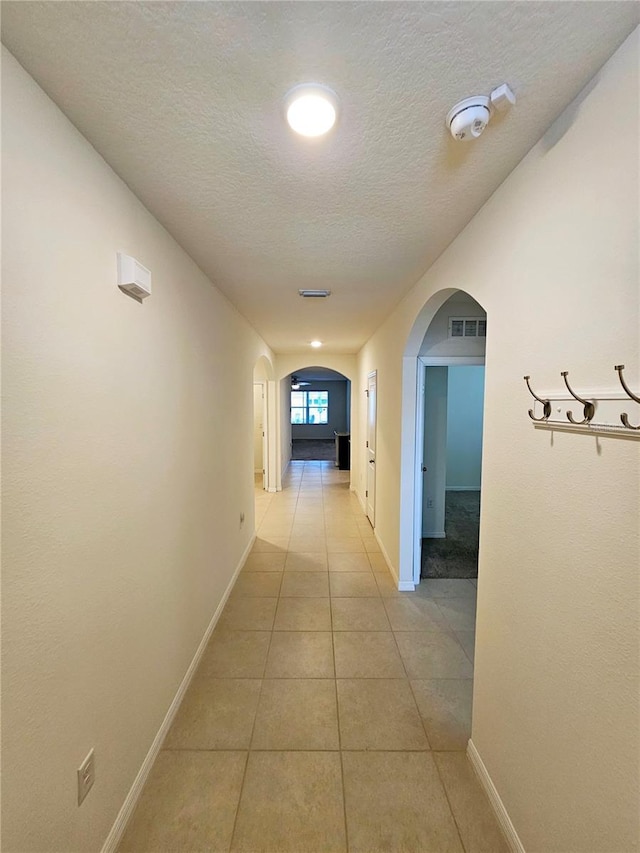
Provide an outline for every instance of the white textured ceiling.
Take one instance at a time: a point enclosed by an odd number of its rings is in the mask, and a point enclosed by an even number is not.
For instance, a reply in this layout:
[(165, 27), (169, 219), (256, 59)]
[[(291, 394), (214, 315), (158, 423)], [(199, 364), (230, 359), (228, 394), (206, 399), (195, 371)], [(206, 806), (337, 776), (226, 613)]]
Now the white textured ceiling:
[[(318, 337), (333, 352), (355, 352), (637, 24), (639, 6), (633, 2), (325, 2), (6, 2), (2, 2), (2, 40), (107, 161), (277, 352), (299, 350)], [(341, 106), (339, 124), (326, 139), (306, 140), (291, 134), (283, 119), (283, 96), (294, 84), (311, 81), (327, 84), (338, 94)], [(508, 115), (494, 119), (481, 139), (468, 145), (454, 143), (443, 126), (446, 112), (459, 98), (488, 92), (506, 80), (516, 92), (519, 102)], [(332, 289), (328, 300), (301, 300), (299, 287)]]

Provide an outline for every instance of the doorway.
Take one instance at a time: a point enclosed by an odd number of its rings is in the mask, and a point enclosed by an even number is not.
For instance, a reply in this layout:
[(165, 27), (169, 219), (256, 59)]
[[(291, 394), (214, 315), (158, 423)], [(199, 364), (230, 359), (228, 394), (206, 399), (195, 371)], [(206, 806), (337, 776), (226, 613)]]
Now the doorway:
[(377, 371), (368, 374), (367, 391), (367, 432), (366, 449), (367, 453), (366, 498), (366, 513), (371, 524), (375, 529), (376, 466), (376, 444), (377, 422)]
[(276, 384), (273, 378), (273, 368), (270, 362), (265, 356), (261, 356), (254, 365), (252, 389), (252, 466), (254, 481), (256, 488), (270, 493), (278, 491), (281, 487), (277, 466), (277, 450), (276, 446), (277, 428)]
[(477, 579), (478, 559), (484, 392), (484, 364), (466, 364), (470, 359), (454, 359), (447, 365), (430, 366), (425, 358), (423, 438), (422, 538), (421, 545), (420, 578)]
[(266, 490), (266, 458), (267, 454), (266, 443), (266, 396), (264, 383), (258, 382), (254, 382), (253, 388), (254, 392), (253, 444), (254, 446), (254, 472), (255, 484)]
[(291, 462), (320, 462), (346, 470), (350, 470), (349, 447), (351, 411), (351, 382), (346, 376), (332, 369), (317, 366), (301, 368), (290, 375)]
[[(399, 591), (412, 591), (420, 582), (422, 562), (423, 516), (423, 493), (425, 486), (424, 466), (425, 371), (428, 360), (429, 366), (447, 367), (453, 364), (484, 365), (487, 330), (487, 315), (483, 307), (466, 292), (447, 288), (436, 293), (424, 304), (408, 334), (402, 364), (402, 419), (400, 476)], [(482, 562), (480, 545), (480, 567)]]

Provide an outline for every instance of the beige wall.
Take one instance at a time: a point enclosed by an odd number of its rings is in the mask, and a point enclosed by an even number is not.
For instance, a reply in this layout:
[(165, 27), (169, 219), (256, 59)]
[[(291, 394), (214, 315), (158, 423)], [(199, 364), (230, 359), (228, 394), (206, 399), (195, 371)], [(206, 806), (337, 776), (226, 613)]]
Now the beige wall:
[(531, 401), (521, 377), (530, 373), (540, 389), (561, 389), (560, 370), (569, 370), (577, 388), (617, 388), (614, 364), (625, 363), (632, 388), (640, 387), (639, 331), (638, 202), (638, 34), (637, 30), (557, 121), (363, 349), (359, 357), (360, 383), (371, 369), (378, 369), (378, 496), (376, 530), (397, 567), (399, 531), (402, 357), (413, 324), (428, 299), (444, 289), (464, 289), (486, 309), (488, 318), (482, 519), (473, 726), (473, 739), (528, 853), (627, 853), (638, 848), (638, 790), (639, 456), (636, 442), (535, 431), (526, 414)]
[[(259, 355), (272, 356), (261, 340), (11, 57), (3, 52), (3, 343), (4, 347), (3, 732), (3, 849), (7, 851), (91, 851), (100, 849), (253, 533), (252, 376)], [(116, 251), (127, 251), (153, 270), (153, 294), (142, 305), (121, 293), (115, 285)], [(91, 747), (96, 748), (96, 784), (80, 809), (76, 804), (76, 769)]]

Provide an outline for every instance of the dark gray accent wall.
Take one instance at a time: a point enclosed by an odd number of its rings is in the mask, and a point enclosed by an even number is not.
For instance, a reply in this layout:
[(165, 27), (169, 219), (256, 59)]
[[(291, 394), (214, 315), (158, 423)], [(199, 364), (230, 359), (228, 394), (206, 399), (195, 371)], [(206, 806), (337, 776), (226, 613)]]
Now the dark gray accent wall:
[(328, 380), (319, 382), (312, 382), (308, 385), (304, 386), (299, 390), (314, 391), (328, 390), (329, 398), (329, 406), (328, 417), (329, 421), (327, 425), (291, 425), (291, 431), (292, 440), (299, 439), (321, 439), (334, 437), (334, 431), (339, 432), (347, 431), (348, 427), (347, 396), (347, 390), (348, 380)]

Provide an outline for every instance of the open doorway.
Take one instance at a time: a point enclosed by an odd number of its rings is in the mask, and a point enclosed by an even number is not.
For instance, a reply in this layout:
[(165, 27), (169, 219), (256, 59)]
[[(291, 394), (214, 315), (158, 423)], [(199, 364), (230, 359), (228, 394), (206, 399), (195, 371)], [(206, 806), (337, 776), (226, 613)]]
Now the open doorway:
[(343, 470), (350, 470), (350, 444), (351, 382), (342, 374), (330, 369), (321, 367), (305, 367), (291, 374), (290, 408), (291, 438), (291, 461), (318, 461), (331, 463)]
[(265, 356), (261, 356), (254, 365), (253, 376), (253, 436), (252, 447), (254, 486), (254, 522), (256, 531), (262, 521), (270, 503), (271, 495), (277, 488), (275, 457), (275, 432), (273, 428), (275, 383), (273, 379), (273, 368), (270, 362)]
[(423, 468), (422, 545), (420, 578), (476, 579), (478, 567), (484, 392), (484, 365), (454, 362), (445, 366), (429, 366), (428, 361), (425, 366)]
[(414, 476), (412, 582), (417, 585), (423, 577), (476, 580), (477, 576), (481, 489), (482, 445), (482, 425), (484, 401), (484, 369), (487, 322), (485, 310), (465, 292), (457, 291), (445, 301), (433, 315), (424, 332), (417, 359), (415, 454)]

